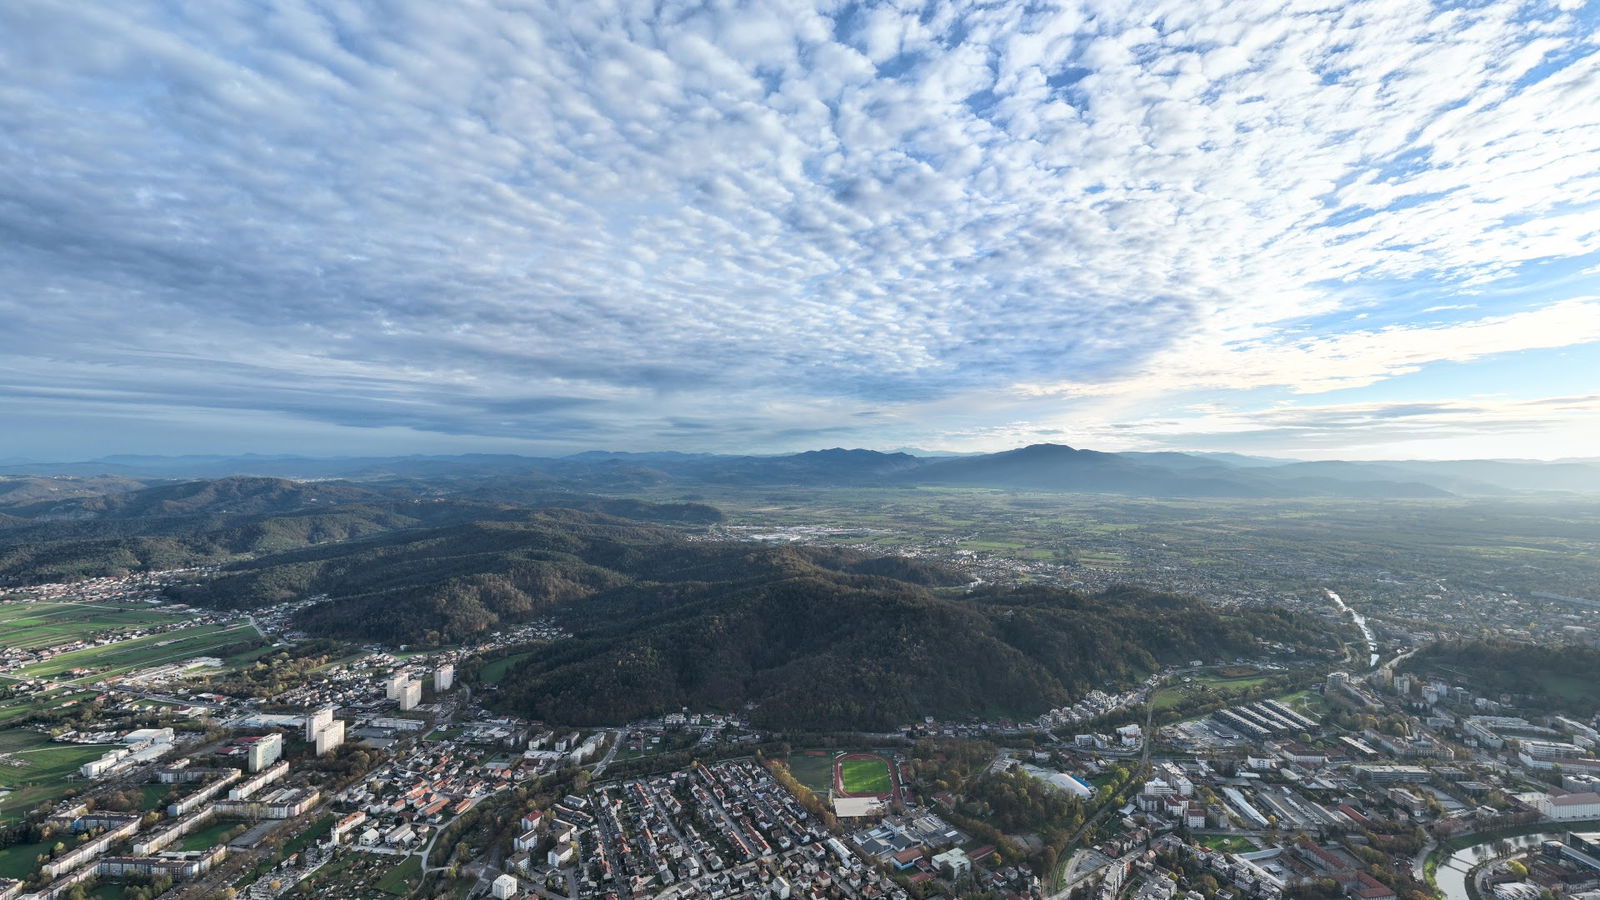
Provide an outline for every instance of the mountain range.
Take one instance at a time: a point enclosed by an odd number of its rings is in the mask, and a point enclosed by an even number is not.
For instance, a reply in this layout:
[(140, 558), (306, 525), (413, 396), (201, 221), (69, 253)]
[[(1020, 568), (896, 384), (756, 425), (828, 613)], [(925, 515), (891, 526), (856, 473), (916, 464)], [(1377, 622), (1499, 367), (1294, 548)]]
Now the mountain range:
[[(668, 452), (640, 453), (591, 451), (558, 458), (484, 454), (427, 456), (317, 458), (294, 456), (112, 456), (83, 462), (0, 465), (0, 505), (26, 479), (48, 476), (92, 477), (104, 484), (123, 482), (134, 488), (151, 479), (192, 479), (247, 475), (300, 479), (340, 479), (364, 483), (499, 481), (500, 486), (520, 490), (628, 491), (660, 486), (767, 485), (915, 487), (940, 485), (1034, 491), (1062, 491), (1179, 498), (1280, 498), (1303, 497), (1398, 498), (1600, 492), (1600, 461), (1459, 460), (1455, 461), (1295, 461), (1221, 453), (1137, 452), (1108, 453), (1054, 444), (1039, 444), (999, 453), (950, 456), (835, 448), (769, 457)], [(28, 481), (27, 494), (42, 500), (50, 492)], [(58, 489), (72, 491), (70, 483), (58, 482)]]

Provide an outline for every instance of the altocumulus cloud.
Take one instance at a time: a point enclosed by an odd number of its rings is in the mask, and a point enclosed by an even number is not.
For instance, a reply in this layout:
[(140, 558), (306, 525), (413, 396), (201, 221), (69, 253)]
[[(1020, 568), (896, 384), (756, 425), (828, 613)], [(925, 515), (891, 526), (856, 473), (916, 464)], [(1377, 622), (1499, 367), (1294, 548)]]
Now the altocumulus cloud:
[[(1417, 311), (1473, 307), (1439, 300), (1512, 278), (1529, 262), (1582, 256), (1600, 243), (1600, 57), (1592, 5), (1490, 2), (1467, 9), (1400, 0), (1330, 4), (1148, 2), (998, 3), (205, 2), (9, 0), (0, 9), (0, 385), (15, 422), (46, 409), (257, 412), (318, 423), (585, 445), (808, 445), (810, 436), (938, 441), (941, 413), (962, 429), (1016, 431), (1016, 405), (1131, 390), (1180, 391), (1190, 380), (1237, 391), (1282, 384), (1317, 391), (1380, 380), (1439, 361), (1596, 340), (1595, 327), (1533, 328), (1595, 314), (1593, 301), (1555, 299), (1455, 323), (1288, 335), (1283, 325), (1373, 301), (1375, 285), (1429, 281), (1444, 289)], [(1286, 360), (1313, 359), (1300, 382), (1282, 376)]]

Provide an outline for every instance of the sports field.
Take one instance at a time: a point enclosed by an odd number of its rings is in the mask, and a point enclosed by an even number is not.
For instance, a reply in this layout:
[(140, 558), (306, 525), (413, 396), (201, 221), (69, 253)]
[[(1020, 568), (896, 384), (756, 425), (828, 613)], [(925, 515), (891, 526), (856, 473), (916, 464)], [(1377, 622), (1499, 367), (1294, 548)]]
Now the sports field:
[(853, 796), (890, 794), (893, 790), (893, 784), (887, 762), (878, 758), (843, 759), (839, 763), (840, 776), (844, 793)]
[(814, 750), (810, 751), (795, 751), (789, 756), (788, 763), (791, 774), (803, 785), (822, 797), (828, 796), (833, 786), (835, 751)]

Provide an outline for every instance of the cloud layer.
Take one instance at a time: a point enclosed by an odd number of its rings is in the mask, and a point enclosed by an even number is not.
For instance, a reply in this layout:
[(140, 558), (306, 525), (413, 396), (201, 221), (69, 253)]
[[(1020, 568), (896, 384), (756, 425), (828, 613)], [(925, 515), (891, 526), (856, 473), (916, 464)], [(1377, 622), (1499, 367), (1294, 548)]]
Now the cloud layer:
[[(21, 423), (63, 413), (227, 420), (250, 413), (304, 423), (577, 446), (769, 449), (830, 443), (941, 443), (1092, 414), (1093, 401), (1135, 395), (1156, 404), (1193, 390), (1321, 392), (1374, 384), (1433, 364), (1600, 341), (1600, 307), (1581, 290), (1482, 308), (1472, 296), (1527, 277), (1530, 264), (1591, 254), (1600, 244), (1600, 62), (1594, 5), (1507, 3), (1448, 10), (1425, 2), (1224, 4), (1097, 2), (1072, 4), (742, 3), (165, 3), (13, 1), (0, 8), (0, 403)], [(1385, 314), (1381, 327), (1343, 316), (1360, 308)]]

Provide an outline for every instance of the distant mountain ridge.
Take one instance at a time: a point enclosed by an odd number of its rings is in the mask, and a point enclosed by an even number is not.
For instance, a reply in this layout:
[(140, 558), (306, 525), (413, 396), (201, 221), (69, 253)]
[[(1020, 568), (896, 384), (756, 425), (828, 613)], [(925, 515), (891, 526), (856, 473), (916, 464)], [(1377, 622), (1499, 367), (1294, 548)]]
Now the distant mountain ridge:
[[(1296, 497), (1427, 498), (1543, 493), (1600, 493), (1600, 462), (1585, 460), (1553, 462), (1506, 460), (1411, 461), (1292, 461), (1225, 453), (1103, 452), (1055, 444), (1038, 444), (997, 453), (925, 456), (902, 452), (833, 448), (770, 456), (693, 453), (588, 451), (561, 457), (532, 457), (504, 454), (327, 458), (264, 455), (164, 457), (120, 456), (82, 462), (0, 466), (0, 508), (6, 507), (4, 485), (18, 479), (61, 475), (110, 479), (202, 479), (240, 476), (342, 480), (371, 484), (417, 480), (446, 483), (512, 478), (550, 490), (623, 492), (656, 486), (701, 484), (907, 487), (940, 485), (1182, 498), (1291, 498)], [(28, 493), (42, 490), (36, 480)]]

